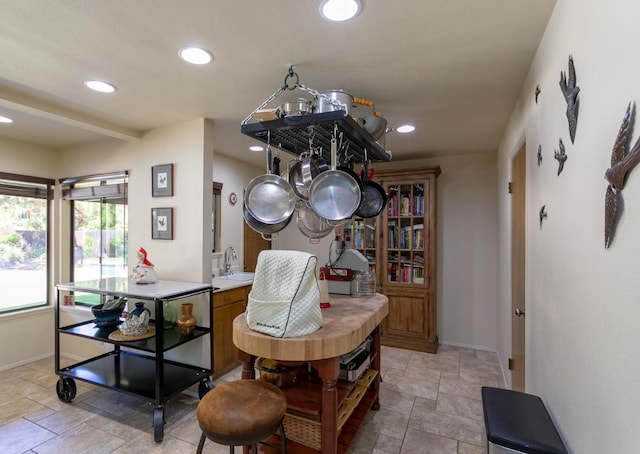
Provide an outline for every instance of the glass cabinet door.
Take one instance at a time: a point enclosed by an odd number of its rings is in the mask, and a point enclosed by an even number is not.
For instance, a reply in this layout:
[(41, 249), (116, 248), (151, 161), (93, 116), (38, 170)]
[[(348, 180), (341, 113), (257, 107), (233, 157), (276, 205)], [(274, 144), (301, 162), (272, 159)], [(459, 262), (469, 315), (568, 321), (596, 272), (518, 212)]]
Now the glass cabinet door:
[(425, 245), (427, 240), (425, 236), (425, 186), (421, 183), (400, 183), (388, 182), (385, 188), (388, 194), (388, 201), (384, 239), (386, 243), (387, 255), (382, 257), (385, 261), (383, 269), (386, 269), (386, 281), (405, 284), (425, 284)]
[(372, 273), (376, 273), (377, 239), (377, 218), (369, 218), (365, 219), (355, 218), (345, 230), (345, 241), (351, 242), (351, 247), (362, 253), (367, 259), (369, 263), (369, 268)]

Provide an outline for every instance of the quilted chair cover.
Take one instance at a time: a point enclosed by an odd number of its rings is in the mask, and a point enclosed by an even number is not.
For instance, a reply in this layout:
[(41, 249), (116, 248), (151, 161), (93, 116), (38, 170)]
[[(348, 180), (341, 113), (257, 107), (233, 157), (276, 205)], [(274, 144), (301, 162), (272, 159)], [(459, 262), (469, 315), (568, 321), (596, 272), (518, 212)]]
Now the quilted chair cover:
[(276, 337), (292, 337), (303, 336), (314, 332), (322, 326), (322, 316), (320, 306), (320, 293), (316, 275), (317, 257), (307, 252), (278, 250), (264, 250), (259, 254), (252, 288), (247, 301), (246, 319), (250, 329)]

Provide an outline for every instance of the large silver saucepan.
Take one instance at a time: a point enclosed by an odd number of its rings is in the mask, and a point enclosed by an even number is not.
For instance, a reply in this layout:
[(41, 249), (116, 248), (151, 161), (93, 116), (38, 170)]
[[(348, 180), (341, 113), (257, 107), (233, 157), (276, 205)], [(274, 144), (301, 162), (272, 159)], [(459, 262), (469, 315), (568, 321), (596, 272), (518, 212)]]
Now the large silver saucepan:
[[(267, 174), (256, 177), (250, 181), (245, 190), (245, 198), (244, 203), (250, 215), (257, 221), (264, 224), (279, 224), (291, 218), (295, 209), (296, 196), (289, 182), (284, 178), (279, 175), (279, 168), (272, 172), (271, 169), (271, 148), (267, 145)], [(276, 157), (275, 161), (279, 163), (279, 158)]]
[(309, 188), (309, 202), (314, 211), (322, 217), (330, 221), (337, 221), (350, 218), (356, 211), (360, 203), (362, 195), (362, 190), (356, 178), (341, 170), (336, 170), (337, 152), (337, 141), (334, 136), (331, 141), (331, 170), (323, 172), (314, 178)]

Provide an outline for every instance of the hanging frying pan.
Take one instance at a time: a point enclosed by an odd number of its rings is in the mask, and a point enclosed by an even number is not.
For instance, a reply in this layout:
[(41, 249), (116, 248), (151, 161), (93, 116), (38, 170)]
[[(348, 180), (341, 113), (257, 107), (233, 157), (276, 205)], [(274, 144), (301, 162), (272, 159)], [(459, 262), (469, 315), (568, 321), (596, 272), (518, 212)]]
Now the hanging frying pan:
[(363, 184), (363, 196), (360, 205), (356, 211), (355, 215), (362, 218), (372, 218), (378, 216), (382, 211), (386, 205), (387, 201), (387, 195), (381, 185), (373, 181), (374, 169), (368, 169), (368, 164), (365, 163), (361, 176)]
[(316, 213), (322, 217), (330, 221), (336, 221), (350, 218), (355, 212), (359, 205), (361, 200), (362, 194), (358, 181), (346, 172), (336, 169), (337, 153), (337, 141), (334, 135), (331, 140), (331, 169), (321, 173), (313, 180), (309, 188), (309, 201), (311, 206)]
[(256, 221), (266, 224), (279, 224), (292, 217), (295, 208), (296, 196), (291, 186), (288, 181), (279, 175), (279, 158), (275, 157), (274, 161), (278, 167), (274, 174), (271, 170), (271, 149), (269, 145), (267, 147), (267, 174), (256, 177), (250, 181), (245, 190), (245, 198), (244, 203), (249, 213)]

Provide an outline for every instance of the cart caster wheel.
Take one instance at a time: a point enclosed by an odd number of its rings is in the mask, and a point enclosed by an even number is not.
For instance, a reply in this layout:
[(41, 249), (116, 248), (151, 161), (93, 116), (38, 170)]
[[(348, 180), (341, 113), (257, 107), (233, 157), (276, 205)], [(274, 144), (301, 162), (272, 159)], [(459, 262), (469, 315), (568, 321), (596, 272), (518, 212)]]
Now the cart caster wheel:
[(154, 409), (153, 417), (154, 437), (155, 442), (160, 442), (163, 440), (164, 420), (164, 407), (158, 407)]
[(57, 395), (60, 401), (67, 403), (71, 402), (76, 396), (77, 388), (75, 382), (72, 378), (61, 378), (57, 381), (56, 388)]
[(200, 400), (201, 399), (211, 390), (216, 386), (213, 383), (210, 378), (207, 378), (202, 380), (199, 384), (198, 392), (199, 396)]

